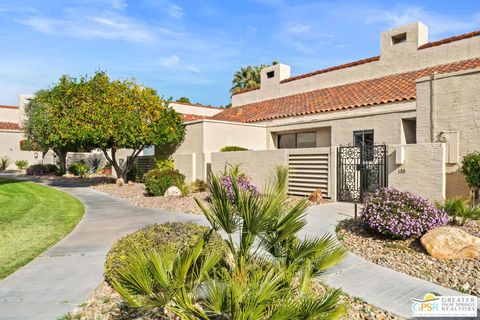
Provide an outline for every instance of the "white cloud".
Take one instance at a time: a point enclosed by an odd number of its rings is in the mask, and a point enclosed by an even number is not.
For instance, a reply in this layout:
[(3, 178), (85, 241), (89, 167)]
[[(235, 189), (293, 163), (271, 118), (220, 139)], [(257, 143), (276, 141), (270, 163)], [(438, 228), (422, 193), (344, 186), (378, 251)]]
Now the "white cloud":
[(155, 39), (153, 33), (140, 23), (121, 15), (110, 13), (102, 15), (78, 15), (74, 13), (67, 17), (58, 19), (40, 16), (33, 16), (21, 19), (15, 19), (16, 22), (29, 26), (39, 32), (56, 35), (80, 38), (95, 38), (117, 40), (121, 40), (133, 42), (151, 42)]
[(125, 9), (128, 5), (126, 1), (124, 0), (109, 0), (108, 2), (113, 9), (121, 10)]
[(195, 65), (191, 64), (184, 64), (183, 65), (182, 60), (179, 56), (175, 55), (172, 55), (158, 59), (158, 65), (166, 68), (173, 69), (182, 70), (186, 70), (195, 73), (200, 73), (200, 71)]
[(365, 22), (368, 24), (378, 24), (384, 27), (391, 28), (418, 21), (425, 23), (429, 28), (429, 33), (435, 38), (443, 36), (447, 34), (464, 32), (474, 30), (480, 28), (480, 16), (479, 12), (468, 15), (456, 16), (440, 14), (435, 12), (429, 12), (419, 6), (400, 6), (390, 10), (385, 11), (379, 10), (370, 10), (365, 13)]
[(176, 55), (172, 55), (167, 57), (161, 58), (159, 59), (158, 64), (161, 66), (169, 68), (174, 67), (176, 67), (180, 65), (181, 59)]
[(312, 27), (308, 25), (300, 24), (292, 24), (294, 25), (287, 26), (286, 31), (291, 34), (302, 34), (309, 33), (312, 29)]
[(166, 10), (170, 17), (178, 19), (184, 16), (185, 13), (184, 12), (183, 8), (175, 4), (171, 3), (170, 2), (167, 6)]

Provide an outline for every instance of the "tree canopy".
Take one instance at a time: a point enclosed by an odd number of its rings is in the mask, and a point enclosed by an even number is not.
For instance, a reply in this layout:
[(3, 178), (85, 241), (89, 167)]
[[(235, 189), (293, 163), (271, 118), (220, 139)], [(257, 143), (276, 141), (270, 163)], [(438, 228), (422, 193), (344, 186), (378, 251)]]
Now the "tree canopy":
[(180, 97), (180, 98), (176, 100), (176, 102), (185, 103), (186, 103), (190, 104), (191, 102), (189, 98), (187, 97)]
[[(262, 64), (257, 66), (250, 66), (242, 67), (234, 73), (232, 83), (232, 88), (230, 89), (230, 93), (233, 94), (238, 91), (249, 88), (254, 88), (260, 86), (261, 70), (269, 65)], [(278, 64), (278, 61), (273, 61), (272, 65)]]
[[(168, 106), (169, 101), (163, 100), (155, 90), (138, 84), (132, 80), (111, 80), (107, 74), (99, 71), (92, 78), (83, 77), (78, 80), (63, 76), (53, 88), (39, 92), (35, 98), (31, 101), (28, 107), (26, 127), (32, 126), (33, 141), (51, 148), (60, 148), (70, 151), (79, 147), (90, 150), (98, 148), (103, 152), (107, 160), (111, 164), (119, 178), (126, 179), (127, 172), (131, 169), (137, 157), (144, 148), (153, 145), (173, 151), (183, 140), (186, 131), (181, 116)], [(120, 163), (117, 152), (121, 149), (127, 149), (129, 157), (125, 164)], [(52, 127), (54, 134), (47, 133)]]

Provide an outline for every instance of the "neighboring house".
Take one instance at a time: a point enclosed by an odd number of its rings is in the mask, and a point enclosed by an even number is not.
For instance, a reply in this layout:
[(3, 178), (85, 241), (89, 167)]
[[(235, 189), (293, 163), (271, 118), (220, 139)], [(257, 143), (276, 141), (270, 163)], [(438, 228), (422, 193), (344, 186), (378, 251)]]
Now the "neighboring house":
[[(12, 106), (0, 105), (0, 157), (9, 157), (9, 164), (7, 169), (16, 169), (14, 162), (18, 160), (27, 160), (31, 164), (38, 163), (42, 158), (42, 152), (22, 151), (20, 148), (20, 142), (23, 138), (23, 134), (20, 127), (22, 119), (22, 115), (18, 106)], [(24, 99), (23, 95), (20, 99)]]
[[(176, 165), (191, 180), (206, 178), (208, 172), (221, 170), (227, 163), (240, 163), (255, 182), (262, 184), (275, 165), (288, 165), (291, 171), (290, 192), (294, 194), (307, 194), (319, 186), (326, 196), (336, 200), (346, 192), (343, 188), (350, 180), (371, 179), (372, 175), (382, 176), (387, 184), (437, 200), (454, 195), (466, 195), (468, 190), (458, 168), (464, 154), (480, 150), (480, 31), (465, 34), (429, 43), (427, 26), (418, 22), (383, 32), (380, 36), (380, 55), (375, 57), (291, 77), (289, 65), (279, 64), (262, 69), (260, 87), (238, 92), (232, 96), (232, 107), (209, 118), (188, 122), (186, 140), (174, 155)], [(358, 173), (360, 166), (354, 167), (337, 147), (346, 144), (371, 146), (375, 144), (386, 144), (386, 155), (379, 163), (371, 164), (360, 179)], [(256, 151), (221, 153), (217, 152), (225, 145), (236, 145)], [(370, 158), (358, 155), (354, 161), (371, 162)], [(354, 192), (354, 186), (349, 185), (347, 192)], [(385, 173), (378, 172), (380, 166)]]

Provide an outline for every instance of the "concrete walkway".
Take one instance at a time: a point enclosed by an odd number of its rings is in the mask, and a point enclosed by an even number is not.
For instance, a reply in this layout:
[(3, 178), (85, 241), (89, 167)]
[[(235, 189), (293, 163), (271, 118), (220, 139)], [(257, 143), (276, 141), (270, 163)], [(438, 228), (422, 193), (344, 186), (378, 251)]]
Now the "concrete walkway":
[[(83, 302), (102, 280), (104, 257), (115, 240), (146, 225), (157, 222), (180, 221), (207, 224), (206, 219), (199, 215), (170, 213), (159, 210), (135, 207), (87, 187), (79, 188), (63, 186), (58, 189), (70, 193), (85, 203), (86, 215), (74, 231), (50, 249), (16, 272), (0, 282), (0, 319), (57, 319)], [(422, 298), (425, 293), (432, 292), (444, 295), (457, 295), (461, 293), (371, 263), (353, 254), (348, 254), (345, 260), (321, 277), (329, 286), (340, 288), (351, 296), (359, 297), (371, 304), (406, 318), (410, 317), (410, 298)], [(337, 222), (352, 215), (354, 207), (350, 204), (335, 203), (309, 208), (308, 223), (304, 234), (322, 235), (326, 232), (333, 232)]]
[[(336, 288), (340, 288), (352, 297), (358, 297), (371, 304), (405, 318), (411, 318), (411, 298), (423, 299), (425, 293), (434, 293), (445, 296), (462, 295), (464, 294), (421, 279), (404, 274), (368, 261), (353, 253), (348, 253), (347, 257), (338, 265), (321, 276), (322, 280), (330, 286)], [(320, 235), (327, 232), (335, 233), (335, 228), (338, 222), (349, 217), (353, 217), (354, 211), (354, 204), (344, 203), (333, 203), (309, 208), (308, 223), (305, 230), (310, 234)], [(480, 306), (480, 299), (477, 297), (477, 305)], [(478, 313), (480, 320), (480, 309)], [(464, 319), (474, 319), (470, 317)], [(463, 319), (459, 317), (454, 319)]]

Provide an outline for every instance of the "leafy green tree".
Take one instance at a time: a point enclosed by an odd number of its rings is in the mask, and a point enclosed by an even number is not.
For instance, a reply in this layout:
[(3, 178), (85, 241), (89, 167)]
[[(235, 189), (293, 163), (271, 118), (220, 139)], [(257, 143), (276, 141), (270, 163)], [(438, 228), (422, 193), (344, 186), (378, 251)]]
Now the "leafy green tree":
[[(105, 72), (96, 72), (94, 76), (80, 84), (81, 107), (77, 111), (77, 119), (74, 125), (78, 137), (82, 143), (100, 149), (109, 163), (111, 163), (118, 177), (126, 180), (128, 171), (132, 168), (138, 155), (147, 146), (155, 145), (157, 149), (167, 149), (171, 154), (183, 140), (185, 135), (185, 128), (182, 118), (173, 108), (169, 107), (169, 102), (160, 98), (155, 90), (138, 84), (132, 80), (111, 80)], [(130, 154), (127, 161), (121, 166), (118, 156), (119, 149), (128, 149)]]
[(176, 100), (178, 101), (175, 102), (185, 103), (191, 104), (189, 103), (191, 103), (189, 98), (187, 97), (182, 97)]
[(467, 184), (476, 194), (480, 188), (480, 152), (474, 152), (465, 156), (462, 161), (462, 173), (465, 177)]
[[(260, 86), (261, 74), (261, 70), (269, 65), (262, 64), (257, 66), (250, 66), (242, 67), (234, 73), (232, 83), (232, 88), (230, 89), (230, 93), (233, 94), (238, 91), (243, 89), (254, 88)], [(272, 65), (278, 64), (278, 61), (273, 61)]]
[(77, 94), (77, 89), (79, 85), (76, 79), (66, 76), (62, 76), (57, 84), (48, 89), (38, 91), (35, 96), (27, 104), (25, 109), (26, 119), (23, 125), (24, 131), (27, 139), (39, 147), (41, 151), (45, 152), (51, 149), (55, 152), (59, 160), (59, 168), (62, 173), (66, 173), (66, 156), (68, 151), (75, 151), (84, 146), (75, 133), (76, 111), (79, 106), (79, 100)]

